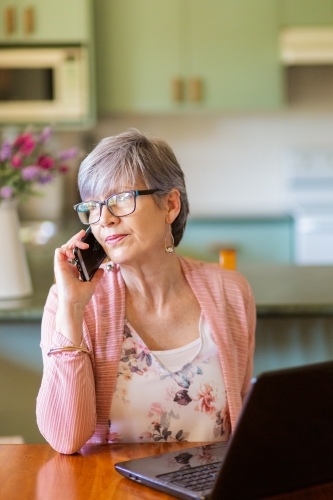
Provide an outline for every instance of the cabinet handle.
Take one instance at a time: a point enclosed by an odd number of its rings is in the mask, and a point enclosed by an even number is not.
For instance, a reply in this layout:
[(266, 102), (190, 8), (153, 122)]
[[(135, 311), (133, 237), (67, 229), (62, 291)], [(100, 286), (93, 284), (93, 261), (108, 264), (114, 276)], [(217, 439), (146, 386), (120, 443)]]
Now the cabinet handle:
[(14, 7), (9, 7), (5, 10), (4, 14), (5, 26), (5, 31), (6, 35), (10, 35), (14, 33), (16, 29), (16, 13)]
[(171, 82), (171, 89), (172, 101), (176, 103), (181, 103), (184, 99), (184, 82), (182, 78), (174, 78)]
[(29, 35), (33, 33), (35, 28), (35, 22), (34, 9), (31, 7), (25, 9), (23, 14), (24, 26), (24, 34)]
[(192, 78), (189, 82), (189, 100), (192, 102), (201, 102), (203, 98), (203, 83), (201, 79), (199, 78)]

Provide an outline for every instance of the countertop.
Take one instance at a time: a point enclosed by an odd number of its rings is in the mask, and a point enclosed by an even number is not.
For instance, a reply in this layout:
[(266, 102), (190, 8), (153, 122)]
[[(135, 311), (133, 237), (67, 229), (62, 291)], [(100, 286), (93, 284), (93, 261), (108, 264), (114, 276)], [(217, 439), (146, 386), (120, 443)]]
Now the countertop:
[[(306, 315), (333, 316), (333, 266), (304, 266), (273, 264), (241, 264), (238, 270), (246, 276), (252, 288), (256, 303), (258, 317), (273, 316), (302, 316)], [(48, 291), (53, 282), (53, 259), (54, 249), (68, 240), (70, 236), (80, 229), (80, 225), (74, 221), (63, 225), (46, 244), (38, 244), (31, 242), (25, 244), (33, 285), (34, 294), (30, 298), (18, 300), (14, 302), (0, 301), (0, 321), (40, 321)]]
[(333, 266), (305, 266), (274, 264), (248, 264), (239, 266), (239, 271), (248, 279), (253, 291), (256, 303), (258, 316), (272, 316), (276, 315), (281, 316), (301, 316), (308, 315), (333, 316)]
[[(119, 474), (114, 467), (115, 463), (146, 456), (152, 456), (172, 451), (184, 451), (192, 445), (187, 442), (180, 442), (166, 443), (142, 443), (86, 444), (77, 454), (67, 455), (58, 453), (47, 444), (0, 445), (0, 497), (7, 500), (15, 500), (24, 496), (25, 500), (40, 499), (57, 500), (62, 497), (68, 500), (94, 500), (104, 498), (115, 500), (135, 500), (139, 499), (152, 500), (174, 500), (175, 497), (148, 487), (136, 481), (132, 481)], [(333, 482), (300, 489), (287, 493), (272, 496), (270, 500), (327, 500), (332, 499), (333, 491)]]

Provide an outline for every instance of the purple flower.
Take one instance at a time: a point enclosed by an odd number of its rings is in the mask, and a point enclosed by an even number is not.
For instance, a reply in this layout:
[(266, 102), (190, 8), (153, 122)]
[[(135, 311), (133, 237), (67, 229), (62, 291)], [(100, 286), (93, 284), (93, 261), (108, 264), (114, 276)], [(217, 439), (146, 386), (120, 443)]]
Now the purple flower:
[(5, 140), (2, 145), (0, 153), (0, 160), (3, 161), (9, 159), (11, 156), (12, 149), (11, 145), (9, 141)]
[(78, 149), (74, 147), (75, 148), (71, 148), (58, 153), (57, 157), (62, 161), (65, 161), (73, 158), (77, 156), (78, 152)]
[(45, 175), (41, 177), (39, 177), (38, 182), (42, 185), (46, 184), (52, 181), (54, 177), (53, 176), (52, 174), (47, 174), (49, 175)]
[(6, 199), (11, 197), (13, 193), (13, 188), (9, 186), (4, 186), (0, 188), (0, 197)]
[(40, 167), (36, 165), (31, 165), (23, 168), (21, 173), (22, 177), (25, 181), (33, 181), (37, 179), (39, 177), (40, 173)]
[(51, 127), (45, 127), (42, 131), (40, 137), (41, 142), (47, 142), (50, 138), (52, 135), (53, 131)]

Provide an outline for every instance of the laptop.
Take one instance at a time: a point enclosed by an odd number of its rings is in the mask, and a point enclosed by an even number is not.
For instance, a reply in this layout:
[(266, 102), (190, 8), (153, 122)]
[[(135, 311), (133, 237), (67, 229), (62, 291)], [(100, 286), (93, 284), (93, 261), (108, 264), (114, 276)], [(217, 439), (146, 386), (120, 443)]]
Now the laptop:
[[(178, 451), (120, 462), (115, 465), (117, 471), (130, 479), (182, 499), (239, 500), (252, 500), (333, 481), (333, 362), (315, 364), (263, 373), (254, 380), (235, 430), (228, 443), (214, 443), (203, 446), (191, 447)], [(202, 482), (200, 478), (201, 469), (206, 467), (206, 482)]]

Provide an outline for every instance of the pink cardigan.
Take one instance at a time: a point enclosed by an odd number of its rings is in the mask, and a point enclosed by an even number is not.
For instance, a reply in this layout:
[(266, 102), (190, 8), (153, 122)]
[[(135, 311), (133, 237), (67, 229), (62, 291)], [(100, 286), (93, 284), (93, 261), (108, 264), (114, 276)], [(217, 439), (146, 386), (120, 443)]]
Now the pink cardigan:
[[(51, 346), (60, 346), (71, 345), (69, 341), (55, 330), (55, 316), (57, 308), (57, 292), (56, 285), (52, 286), (45, 306), (42, 323), (42, 335), (41, 344), (44, 366), (43, 377), (37, 400), (37, 422), (41, 433), (54, 449), (62, 453), (71, 454), (79, 450), (87, 441), (101, 443), (106, 441), (111, 403), (116, 380), (123, 336), (125, 312), (125, 287), (119, 267), (115, 266), (114, 271), (105, 273), (85, 311), (83, 330), (83, 345), (88, 348), (90, 355), (77, 351), (55, 353), (49, 356), (47, 354)], [(198, 301), (202, 311), (209, 324), (218, 349), (226, 387), (232, 428), (235, 427), (242, 405), (242, 401), (249, 388), (252, 376), (256, 315), (253, 296), (247, 281), (240, 273), (222, 269), (218, 265), (184, 259), (179, 257), (184, 274)]]

